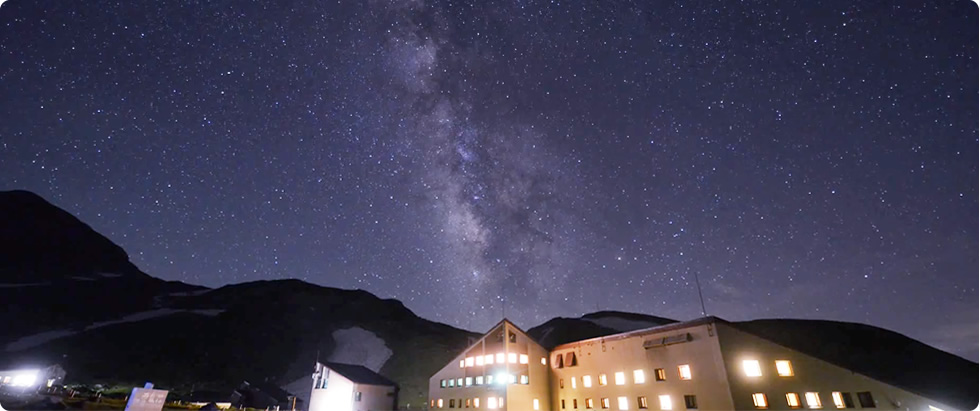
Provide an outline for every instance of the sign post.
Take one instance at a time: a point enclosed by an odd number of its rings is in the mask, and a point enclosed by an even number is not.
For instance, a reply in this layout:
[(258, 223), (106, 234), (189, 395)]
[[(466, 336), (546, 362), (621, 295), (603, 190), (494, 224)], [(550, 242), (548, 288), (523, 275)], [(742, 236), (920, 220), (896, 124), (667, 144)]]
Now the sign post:
[(146, 383), (143, 389), (134, 387), (126, 406), (125, 411), (161, 411), (165, 403), (168, 394), (168, 390), (161, 390), (153, 389), (153, 383)]

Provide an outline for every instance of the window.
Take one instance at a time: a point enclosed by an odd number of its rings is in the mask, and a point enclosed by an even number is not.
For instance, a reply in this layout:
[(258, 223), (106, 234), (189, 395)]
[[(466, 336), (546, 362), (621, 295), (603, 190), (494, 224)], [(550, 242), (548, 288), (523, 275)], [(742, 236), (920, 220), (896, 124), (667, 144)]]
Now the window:
[(610, 407), (610, 399), (608, 398), (601, 398), (601, 408), (604, 409), (609, 409)]
[(598, 379), (599, 385), (602, 386), (606, 386), (608, 383), (606, 374), (599, 374)]
[(564, 380), (560, 378), (559, 381), (559, 388), (562, 389), (564, 388)]
[(563, 358), (562, 354), (556, 354), (555, 357), (552, 362), (554, 368), (563, 368), (564, 366)]
[(547, 361), (545, 357), (541, 357), (540, 361), (542, 365), (547, 365)]
[(449, 379), (448, 382), (448, 387), (451, 388), (455, 387), (455, 380), (453, 379)]
[(505, 354), (503, 353), (497, 353), (496, 356), (496, 362), (499, 364), (501, 364), (505, 362)]
[(566, 404), (565, 399), (561, 399), (560, 402), (560, 408), (562, 409), (566, 409)]
[(475, 409), (480, 407), (480, 398), (474, 398), (473, 401)]
[(519, 363), (522, 364), (528, 364), (529, 360), (528, 356), (525, 354), (520, 354), (519, 357)]
[(442, 388), (446, 388), (447, 384), (447, 381), (445, 379), (441, 379), (443, 380), (440, 380), (440, 387)]
[(619, 397), (617, 398), (618, 406), (618, 410), (628, 410), (629, 408), (628, 409), (629, 402), (627, 397)]
[(842, 392), (842, 397), (844, 404), (846, 408), (854, 408), (854, 402), (850, 392)]
[(634, 383), (637, 384), (643, 384), (645, 381), (645, 374), (643, 370), (642, 369), (638, 369), (633, 371)]
[(475, 361), (474, 357), (467, 357), (465, 360), (466, 367), (472, 367), (475, 365)]
[(857, 392), (858, 401), (862, 408), (875, 408), (876, 404), (870, 392)]
[(443, 399), (438, 399), (437, 403), (438, 407), (439, 408), (443, 408), (444, 404)]
[(669, 395), (661, 395), (659, 396), (660, 408), (662, 410), (671, 410), (672, 408), (672, 404), (671, 399)]
[(577, 378), (573, 376), (570, 380), (572, 389), (576, 389), (577, 387)]
[(431, 400), (430, 401), (430, 408), (435, 408), (435, 400), (433, 399)]
[(587, 388), (588, 388), (592, 386), (592, 382), (591, 377), (592, 376), (586, 375), (582, 377), (583, 386)]
[(572, 400), (573, 404), (573, 409), (578, 409), (578, 404), (577, 399), (574, 399)]
[(456, 379), (456, 386), (459, 387), (463, 387), (463, 378), (461, 377)]
[(690, 367), (688, 364), (686, 364), (678, 366), (678, 370), (679, 374), (681, 380), (690, 380), (692, 379), (692, 375)]
[(484, 362), (486, 365), (490, 365), (494, 364), (494, 356), (491, 354), (484, 356)]
[(626, 382), (625, 377), (625, 373), (623, 372), (616, 372), (614, 375), (616, 385), (625, 385)]
[(450, 399), (449, 402), (449, 408), (455, 408), (455, 401), (454, 399)]
[(696, 409), (698, 408), (697, 403), (696, 396), (694, 395), (684, 395), (684, 397), (685, 405), (686, 409)]
[(594, 400), (591, 398), (587, 398), (586, 397), (585, 402), (586, 409), (593, 409), (595, 408), (594, 404)]
[(512, 343), (516, 343), (517, 340), (516, 335), (514, 332), (509, 332), (509, 342)]
[(832, 392), (832, 399), (835, 407), (839, 409), (841, 409), (845, 408), (843, 397), (841, 393), (842, 392)]
[(568, 367), (577, 366), (577, 359), (574, 352), (569, 352), (565, 354), (565, 365)]
[(484, 377), (482, 376), (476, 376), (475, 379), (475, 385), (482, 385), (484, 381)]
[(656, 381), (665, 381), (666, 379), (666, 374), (664, 369), (662, 368), (658, 368), (654, 370), (655, 372), (655, 377)]
[(517, 376), (513, 374), (510, 374), (508, 377), (509, 383), (513, 384), (517, 382)]
[(486, 378), (486, 384), (490, 385), (491, 384), (492, 384), (494, 379), (493, 375), (487, 375)]
[(465, 386), (469, 386), (473, 385), (473, 378), (471, 377), (465, 377)]
[(468, 398), (467, 400), (466, 398), (466, 408), (470, 408), (472, 404), (472, 400)]
[(787, 393), (786, 396), (787, 405), (791, 408), (799, 408), (801, 405), (799, 395), (796, 393)]
[(362, 392), (358, 391), (356, 392), (355, 393), (355, 401), (358, 402), (362, 401)]
[(539, 400), (534, 398), (532, 403), (533, 405), (533, 410), (538, 410), (540, 409)]
[(822, 406), (819, 395), (819, 393), (815, 392), (806, 392), (805, 396), (807, 407), (813, 409), (821, 408)]
[(638, 409), (648, 409), (648, 401), (646, 396), (641, 396), (637, 398)]
[(497, 399), (494, 397), (488, 397), (487, 400), (487, 408), (490, 409), (496, 409), (497, 407)]
[(527, 375), (520, 375), (520, 384), (524, 384), (525, 385), (529, 384), (529, 376)]
[(497, 401), (500, 408), (501, 408), (505, 407), (505, 403), (503, 397), (497, 397)]
[(512, 364), (516, 364), (518, 361), (518, 355), (515, 353), (508, 353), (508, 362)]
[(759, 362), (756, 360), (743, 360), (743, 369), (747, 377), (758, 377), (762, 376), (761, 368)]
[(787, 360), (776, 360), (775, 363), (777, 372), (779, 376), (785, 377), (789, 377), (794, 375), (791, 362)]
[(764, 393), (753, 393), (752, 396), (753, 403), (755, 407), (759, 409), (763, 409), (768, 408), (768, 404), (766, 396)]
[(459, 368), (464, 368), (465, 366), (465, 360), (460, 360), (459, 363)]
[(484, 356), (480, 355), (482, 356), (478, 356), (475, 358), (475, 362), (476, 366), (483, 366), (484, 364)]

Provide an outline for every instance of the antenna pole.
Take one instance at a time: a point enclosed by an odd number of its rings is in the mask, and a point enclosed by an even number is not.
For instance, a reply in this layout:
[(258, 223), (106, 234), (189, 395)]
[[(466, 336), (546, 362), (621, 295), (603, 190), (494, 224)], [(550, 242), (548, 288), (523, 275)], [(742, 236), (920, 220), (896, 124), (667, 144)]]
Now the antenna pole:
[(706, 311), (704, 301), (697, 271), (694, 271), (694, 275), (700, 303), (702, 316), (706, 316)]

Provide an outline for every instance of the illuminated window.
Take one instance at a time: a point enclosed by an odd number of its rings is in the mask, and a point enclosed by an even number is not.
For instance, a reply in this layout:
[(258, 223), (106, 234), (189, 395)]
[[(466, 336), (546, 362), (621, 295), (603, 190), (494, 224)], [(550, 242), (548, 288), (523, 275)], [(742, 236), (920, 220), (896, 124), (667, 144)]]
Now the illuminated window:
[(496, 356), (496, 361), (499, 365), (500, 364), (505, 362), (505, 354), (503, 353), (497, 353)]
[(672, 408), (672, 403), (671, 399), (669, 395), (661, 395), (659, 396), (660, 408), (662, 410), (671, 410)]
[(463, 378), (461, 377), (456, 379), (456, 386), (458, 387), (462, 387), (463, 385)]
[(476, 366), (483, 366), (484, 364), (484, 356), (478, 356), (475, 358), (475, 362)]
[(822, 406), (819, 395), (819, 393), (815, 392), (806, 392), (805, 395), (806, 403), (808, 408), (815, 409), (821, 408)]
[(787, 405), (791, 408), (799, 408), (800, 406), (800, 399), (798, 394), (796, 393), (787, 393), (786, 396)]
[(475, 363), (474, 358), (472, 357), (468, 357), (465, 359), (465, 363), (466, 367), (473, 367)]
[(486, 384), (493, 384), (494, 379), (493, 375), (487, 375), (486, 378)]
[(437, 403), (438, 407), (439, 408), (443, 408), (444, 404), (443, 399), (438, 399)]
[(857, 392), (858, 401), (862, 408), (875, 408), (876, 404), (870, 392)]
[(688, 364), (686, 364), (678, 366), (678, 370), (679, 374), (681, 380), (690, 380), (692, 379), (692, 375), (690, 367)]
[(440, 387), (442, 388), (446, 388), (447, 384), (447, 381), (445, 379), (441, 379), (443, 380), (440, 380)]
[(760, 377), (762, 374), (760, 365), (757, 360), (743, 360), (743, 369), (747, 377)]
[(794, 375), (791, 362), (787, 360), (778, 360), (775, 361), (777, 372), (779, 376), (788, 377)]
[(517, 376), (513, 374), (510, 374), (508, 377), (509, 383), (513, 384), (517, 382)]
[(47, 383), (47, 387), (52, 387), (55, 381), (55, 379), (48, 379)]
[(592, 386), (592, 382), (591, 377), (592, 376), (586, 375), (582, 377), (583, 386), (587, 388), (588, 388)]
[(626, 382), (625, 377), (625, 373), (623, 372), (616, 372), (614, 375), (616, 385), (625, 385)]
[(664, 369), (662, 368), (658, 368), (654, 370), (655, 372), (655, 377), (656, 381), (665, 381), (666, 379), (666, 373)]
[(505, 407), (505, 405), (503, 397), (497, 397), (498, 404), (501, 408)]
[(586, 397), (585, 402), (586, 409), (593, 409), (595, 408), (594, 404), (594, 400), (591, 398), (587, 398)]
[(832, 399), (834, 404), (836, 408), (841, 409), (845, 408), (846, 407), (844, 401), (843, 396), (841, 392), (832, 392)]
[(686, 409), (696, 409), (698, 408), (697, 403), (696, 396), (694, 395), (684, 395), (684, 397), (685, 405)]
[(752, 396), (753, 403), (755, 407), (761, 409), (768, 408), (768, 404), (766, 396), (764, 393), (753, 393)]
[(564, 388), (564, 381), (561, 377), (559, 380), (559, 388), (562, 389)]
[(476, 376), (475, 379), (475, 385), (482, 385), (484, 381), (484, 377), (482, 376)]
[(518, 361), (518, 355), (515, 353), (508, 353), (508, 359), (509, 363), (516, 364)]
[(494, 397), (488, 397), (487, 402), (487, 408), (490, 409), (496, 409), (497, 407), (497, 399)]
[(486, 365), (490, 365), (494, 364), (494, 356), (491, 354), (489, 354), (484, 356), (484, 362)]
[(465, 386), (471, 386), (473, 382), (473, 381), (472, 377), (465, 377)]
[(475, 409), (480, 407), (480, 398), (474, 398), (473, 401)]
[(527, 355), (525, 354), (520, 354), (519, 357), (519, 363), (522, 364), (527, 364), (529, 363), (529, 359)]
[(433, 399), (431, 400), (430, 401), (430, 408), (435, 408), (435, 400)]
[(472, 400), (470, 399), (466, 399), (466, 408), (470, 408), (472, 404)]
[(529, 384), (529, 376), (527, 375), (520, 375), (520, 384), (524, 384), (525, 385)]
[(533, 410), (538, 410), (540, 409), (539, 400), (537, 399), (533, 399), (532, 406), (533, 404)]
[(577, 387), (577, 381), (576, 377), (572, 376), (570, 380), (572, 389), (576, 389)]
[(648, 409), (648, 401), (646, 396), (641, 396), (637, 398), (638, 408), (641, 409)]
[(448, 382), (448, 387), (451, 388), (455, 387), (455, 380), (453, 379), (449, 379)]
[(606, 374), (599, 374), (598, 379), (599, 385), (602, 386), (606, 386), (608, 383)]
[(601, 401), (601, 408), (604, 409), (609, 409), (610, 407), (610, 399), (608, 398), (602, 398)]
[(545, 357), (541, 357), (540, 361), (542, 365), (547, 365), (547, 361)]
[(460, 368), (464, 368), (465, 366), (465, 360), (460, 360), (459, 365)]
[(618, 409), (621, 410), (628, 410), (629, 408), (628, 409), (629, 402), (627, 397), (618, 397)]
[(634, 381), (635, 384), (643, 384), (645, 381), (645, 374), (643, 370), (642, 369), (638, 369), (633, 371)]

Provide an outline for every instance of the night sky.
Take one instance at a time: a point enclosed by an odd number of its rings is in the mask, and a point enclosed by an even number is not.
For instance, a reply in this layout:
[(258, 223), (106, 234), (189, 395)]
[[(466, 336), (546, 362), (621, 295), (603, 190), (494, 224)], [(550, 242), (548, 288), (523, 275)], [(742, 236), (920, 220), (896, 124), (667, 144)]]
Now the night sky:
[(780, 317), (844, 320), (880, 325), (974, 360), (978, 358), (978, 12), (973, 2), (841, 1), (505, 1), (98, 1), (8, 0), (0, 10), (0, 189), (30, 189), (71, 212), (125, 248), (138, 266), (153, 276), (209, 286), (266, 279), (295, 278), (326, 286), (364, 289), (385, 298), (397, 298), (421, 316), (482, 333), (505, 314), (527, 329), (548, 319), (611, 308), (685, 320), (701, 316), (693, 275), (701, 279), (708, 312), (729, 320)]

